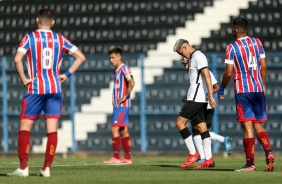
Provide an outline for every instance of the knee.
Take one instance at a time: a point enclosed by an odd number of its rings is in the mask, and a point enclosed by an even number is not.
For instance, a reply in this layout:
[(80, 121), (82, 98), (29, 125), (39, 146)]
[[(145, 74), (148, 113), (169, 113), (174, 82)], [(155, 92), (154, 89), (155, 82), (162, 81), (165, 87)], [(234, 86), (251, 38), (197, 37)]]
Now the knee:
[(184, 124), (178, 121), (176, 121), (176, 128), (180, 130), (182, 129), (183, 125)]
[(196, 128), (199, 132), (200, 133), (207, 131), (207, 128), (206, 123), (200, 123), (195, 126)]
[(128, 128), (121, 128), (120, 131), (120, 133), (122, 137), (126, 137), (130, 135), (129, 134)]
[(254, 123), (254, 128), (256, 132), (256, 133), (265, 132), (266, 132), (266, 130), (263, 126), (262, 123)]

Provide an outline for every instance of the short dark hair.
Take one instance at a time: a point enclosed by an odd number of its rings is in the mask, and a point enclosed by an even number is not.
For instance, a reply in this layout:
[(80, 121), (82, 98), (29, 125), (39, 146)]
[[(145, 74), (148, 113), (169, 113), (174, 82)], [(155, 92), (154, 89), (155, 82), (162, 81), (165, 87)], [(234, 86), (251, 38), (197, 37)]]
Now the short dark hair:
[(43, 8), (45, 9), (41, 9), (38, 14), (39, 23), (43, 25), (53, 26), (52, 25), (52, 21), (54, 21), (54, 14), (53, 10), (48, 8)]
[(241, 28), (243, 32), (246, 32), (248, 28), (248, 23), (246, 19), (241, 17), (238, 17), (234, 19), (233, 22), (233, 27), (240, 28)]
[(122, 50), (121, 49), (116, 47), (117, 48), (114, 48), (109, 51), (109, 55), (113, 53), (118, 54), (120, 54), (122, 57)]
[(40, 10), (38, 16), (39, 18), (43, 18), (49, 20), (53, 20), (55, 16), (54, 13), (54, 11), (52, 9), (48, 8), (44, 8)]

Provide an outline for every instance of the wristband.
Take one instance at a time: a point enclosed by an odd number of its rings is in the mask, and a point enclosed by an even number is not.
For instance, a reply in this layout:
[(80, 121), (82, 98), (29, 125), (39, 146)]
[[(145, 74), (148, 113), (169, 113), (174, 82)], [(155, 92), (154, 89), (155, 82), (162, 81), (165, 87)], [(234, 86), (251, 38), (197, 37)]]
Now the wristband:
[(72, 75), (72, 72), (71, 74), (69, 70), (64, 73), (68, 78)]
[(224, 87), (222, 86), (221, 85), (218, 91), (218, 96), (220, 96), (224, 95)]

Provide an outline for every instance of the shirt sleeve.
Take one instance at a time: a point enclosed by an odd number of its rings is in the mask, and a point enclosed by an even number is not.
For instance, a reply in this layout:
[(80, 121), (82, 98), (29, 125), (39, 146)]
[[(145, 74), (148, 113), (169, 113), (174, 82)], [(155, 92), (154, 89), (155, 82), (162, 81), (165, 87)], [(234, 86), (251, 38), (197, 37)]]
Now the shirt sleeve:
[(77, 50), (79, 49), (66, 38), (64, 36), (64, 44), (63, 45), (65, 52), (69, 54), (70, 55), (72, 54)]
[(197, 54), (197, 62), (196, 63), (198, 71), (199, 70), (204, 69), (202, 68), (207, 68), (208, 66), (208, 62), (206, 57), (202, 52), (198, 52), (201, 54)]
[(218, 82), (212, 72), (210, 70), (211, 81), (213, 86), (214, 85), (218, 83)]
[(17, 50), (18, 52), (22, 52), (22, 53), (26, 54), (27, 51), (30, 46), (29, 37), (28, 35), (25, 35), (21, 41)]
[(132, 74), (131, 71), (128, 66), (124, 65), (123, 64), (122, 70), (123, 74), (127, 80), (131, 79), (132, 78)]
[(225, 63), (228, 64), (234, 64), (234, 54), (235, 56), (234, 50), (232, 45), (231, 44), (227, 46), (225, 56)]
[(259, 45), (260, 53), (260, 58), (265, 58), (266, 57), (264, 48), (260, 40), (258, 39), (257, 39), (260, 46)]

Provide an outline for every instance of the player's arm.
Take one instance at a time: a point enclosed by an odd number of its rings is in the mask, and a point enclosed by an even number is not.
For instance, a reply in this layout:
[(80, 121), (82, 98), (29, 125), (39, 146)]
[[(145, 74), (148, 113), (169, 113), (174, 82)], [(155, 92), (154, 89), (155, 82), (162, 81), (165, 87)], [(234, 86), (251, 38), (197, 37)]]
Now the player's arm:
[(75, 59), (73, 63), (69, 69), (65, 74), (61, 74), (60, 76), (61, 82), (62, 83), (68, 79), (68, 77), (70, 77), (83, 63), (86, 59), (84, 55), (80, 50), (76, 50), (75, 52), (71, 54)]
[(130, 94), (135, 84), (135, 83), (134, 79), (132, 75), (130, 75), (126, 76), (126, 77), (128, 84), (127, 90), (125, 94), (122, 98), (118, 99), (117, 102), (119, 104), (126, 100)]
[(265, 90), (266, 93), (266, 87), (267, 73), (267, 69), (266, 58), (262, 58), (260, 59), (261, 69), (261, 74), (263, 83)]
[(218, 83), (217, 83), (213, 85), (213, 93), (217, 93), (218, 92), (220, 87)]
[[(185, 57), (182, 58), (182, 63), (188, 74), (189, 69), (188, 60), (186, 57)], [(186, 102), (187, 100), (187, 95), (182, 97), (182, 102)]]
[(30, 83), (34, 80), (35, 80), (35, 78), (31, 78), (31, 79), (26, 78), (24, 71), (24, 69), (23, 65), (22, 60), (25, 54), (21, 52), (17, 52), (14, 59), (14, 64), (18, 74), (23, 85), (27, 88)]
[(182, 63), (187, 72), (189, 71), (188, 59), (184, 57), (182, 59)]
[(208, 68), (205, 68), (201, 70), (201, 72), (204, 76), (205, 78), (206, 84), (208, 91), (208, 96), (210, 105), (212, 108), (216, 108), (216, 103), (213, 97), (213, 90), (211, 78), (210, 73)]
[(234, 64), (226, 64), (226, 68), (223, 74), (222, 81), (220, 88), (218, 92), (218, 98), (220, 99), (224, 99), (223, 93), (224, 95), (224, 89), (228, 84), (230, 80), (233, 73), (234, 66), (232, 65)]

